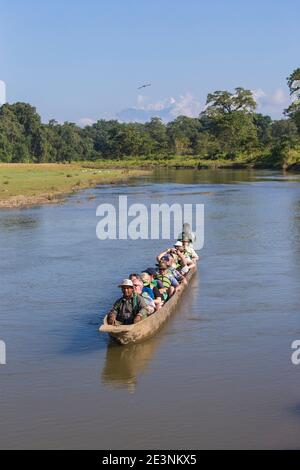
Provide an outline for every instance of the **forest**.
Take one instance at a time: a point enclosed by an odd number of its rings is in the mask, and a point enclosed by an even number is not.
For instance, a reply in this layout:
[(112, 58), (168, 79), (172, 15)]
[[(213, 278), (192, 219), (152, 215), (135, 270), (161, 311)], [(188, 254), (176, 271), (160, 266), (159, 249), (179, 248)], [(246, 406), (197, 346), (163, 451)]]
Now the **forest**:
[(276, 120), (256, 112), (256, 103), (250, 90), (238, 86), (233, 92), (225, 91), (215, 91), (208, 94), (204, 111), (197, 117), (180, 116), (171, 122), (165, 123), (157, 117), (153, 117), (149, 122), (143, 123), (132, 122), (126, 123), (115, 120), (100, 120), (83, 128), (71, 122), (61, 124), (51, 119), (47, 124), (43, 123), (35, 107), (29, 104), (20, 102), (2, 105), (0, 109), (0, 162), (15, 163), (34, 163), (112, 160), (125, 163), (134, 160), (137, 165), (148, 160), (162, 163), (176, 158), (176, 162), (182, 162), (182, 167), (189, 158), (194, 162), (215, 162), (217, 167), (218, 161), (270, 168), (300, 169), (300, 68), (296, 68), (287, 79), (287, 84), (291, 97), (291, 104), (284, 112), (284, 118)]

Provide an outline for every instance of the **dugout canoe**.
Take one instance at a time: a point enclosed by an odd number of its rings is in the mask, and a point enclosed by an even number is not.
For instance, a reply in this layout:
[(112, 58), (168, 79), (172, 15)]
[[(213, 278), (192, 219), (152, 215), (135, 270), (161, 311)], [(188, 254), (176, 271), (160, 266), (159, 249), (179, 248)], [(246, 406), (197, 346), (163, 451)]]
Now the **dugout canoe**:
[(175, 310), (178, 303), (188, 286), (197, 269), (196, 266), (189, 271), (186, 277), (187, 281), (187, 285), (182, 285), (182, 289), (174, 294), (165, 304), (163, 307), (156, 312), (145, 319), (135, 324), (115, 326), (113, 325), (109, 325), (107, 321), (107, 314), (105, 317), (102, 324), (99, 329), (100, 332), (107, 333), (118, 342), (123, 345), (131, 343), (137, 343), (146, 339), (154, 335)]

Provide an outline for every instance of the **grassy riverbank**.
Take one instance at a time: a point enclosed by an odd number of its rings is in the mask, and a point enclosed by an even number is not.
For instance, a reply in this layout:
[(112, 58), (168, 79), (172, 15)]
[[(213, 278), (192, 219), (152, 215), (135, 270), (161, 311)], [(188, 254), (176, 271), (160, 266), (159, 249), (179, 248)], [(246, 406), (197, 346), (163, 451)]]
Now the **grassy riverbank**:
[(146, 172), (138, 169), (126, 169), (92, 168), (85, 164), (80, 163), (62, 164), (13, 164), (0, 164), (0, 208), (17, 207), (37, 204), (54, 203), (61, 201), (61, 196), (66, 195), (84, 188), (93, 187), (100, 184), (109, 184), (127, 180), (131, 177), (140, 176)]
[(224, 169), (228, 168), (233, 169), (254, 168), (263, 169), (280, 169), (300, 171), (300, 147), (299, 150), (289, 150), (284, 156), (280, 157), (280, 155), (274, 156), (269, 153), (249, 156), (241, 155), (232, 159), (225, 158), (205, 159), (195, 156), (168, 156), (152, 158), (140, 156), (141, 157), (127, 157), (123, 159), (108, 159), (98, 160), (94, 162), (82, 162), (83, 167), (109, 169), (132, 169), (136, 168), (145, 169), (151, 169), (156, 167), (169, 168), (213, 169)]
[[(87, 161), (63, 164), (53, 163), (38, 164), (26, 163), (0, 163), (0, 208), (19, 207), (38, 204), (45, 204), (61, 202), (63, 196), (85, 188), (92, 187), (101, 184), (111, 184), (127, 180), (131, 177), (139, 177), (156, 167), (167, 168), (216, 169), (271, 168), (278, 169), (282, 167), (272, 165), (271, 157), (267, 155), (263, 158), (241, 156), (233, 160), (223, 159), (209, 160), (191, 156), (180, 156), (157, 158), (135, 157), (136, 158), (98, 160), (93, 162)], [(286, 160), (285, 170), (300, 171), (298, 152), (290, 154)]]

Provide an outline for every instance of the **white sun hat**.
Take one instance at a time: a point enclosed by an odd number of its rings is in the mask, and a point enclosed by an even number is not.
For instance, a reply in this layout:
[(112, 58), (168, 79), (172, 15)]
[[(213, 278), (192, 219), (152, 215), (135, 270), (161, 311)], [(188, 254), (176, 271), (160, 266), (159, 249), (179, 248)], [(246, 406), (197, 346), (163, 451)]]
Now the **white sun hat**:
[(133, 287), (133, 284), (131, 280), (129, 279), (124, 279), (120, 285), (117, 287)]

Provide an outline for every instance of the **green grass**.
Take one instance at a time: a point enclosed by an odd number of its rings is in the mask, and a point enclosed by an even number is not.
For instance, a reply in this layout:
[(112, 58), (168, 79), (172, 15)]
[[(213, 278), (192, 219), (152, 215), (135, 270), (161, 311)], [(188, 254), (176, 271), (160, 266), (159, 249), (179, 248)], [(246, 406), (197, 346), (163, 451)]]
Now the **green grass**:
[[(47, 202), (55, 200), (57, 196), (100, 184), (108, 184), (126, 180), (132, 176), (140, 176), (146, 173), (145, 170), (157, 167), (172, 168), (214, 169), (219, 168), (277, 168), (282, 167), (280, 157), (271, 155), (269, 151), (264, 154), (249, 155), (242, 154), (232, 160), (228, 159), (202, 159), (196, 156), (167, 156), (159, 158), (138, 157), (115, 160), (98, 160), (94, 162), (89, 161), (66, 164), (49, 163), (45, 164), (11, 164), (0, 163), (0, 206), (5, 207)], [(283, 158), (285, 169), (300, 171), (300, 148), (287, 151)]]
[(94, 162), (82, 162), (83, 167), (89, 168), (116, 169), (131, 169), (135, 168), (146, 169), (151, 169), (156, 167), (175, 168), (210, 169), (225, 168), (278, 168), (278, 166), (284, 167), (288, 169), (298, 165), (300, 168), (300, 149), (287, 151), (284, 159), (287, 164), (281, 165), (279, 157), (271, 155), (270, 150), (258, 151), (249, 155), (244, 152), (232, 159), (228, 158), (205, 159), (198, 156), (167, 156), (154, 158), (141, 156), (137, 157), (127, 157), (123, 159), (108, 159), (98, 160)]
[(244, 166), (245, 168), (251, 166), (251, 161), (244, 158), (236, 158), (235, 160), (215, 159), (217, 160), (202, 159), (198, 157), (188, 156), (175, 156), (173, 157), (151, 158), (141, 157), (129, 158), (117, 160), (113, 159), (98, 160), (94, 162), (82, 162), (83, 166), (88, 168), (117, 169), (124, 168), (129, 169), (133, 168), (150, 169), (157, 167), (174, 168), (193, 168), (197, 169), (206, 168), (210, 169), (219, 168), (233, 168), (237, 166)]
[(61, 164), (22, 164), (0, 164), (0, 202), (4, 202), (14, 197), (21, 196), (29, 198), (44, 198), (49, 200), (55, 198), (57, 195), (70, 193), (79, 189), (95, 186), (99, 184), (103, 184), (114, 183), (125, 180), (132, 176), (137, 176), (146, 173), (137, 169), (127, 170), (122, 169), (96, 168), (89, 168), (83, 167), (81, 163)]

